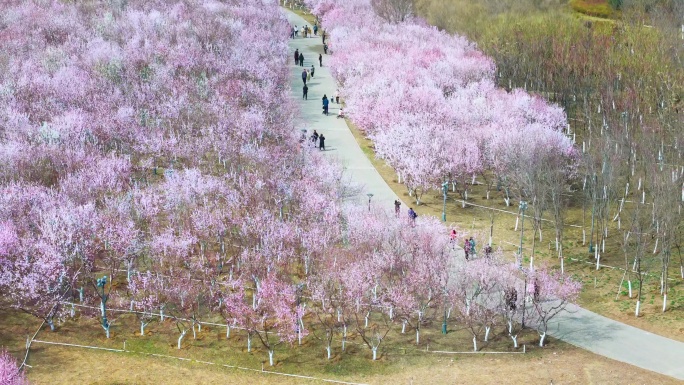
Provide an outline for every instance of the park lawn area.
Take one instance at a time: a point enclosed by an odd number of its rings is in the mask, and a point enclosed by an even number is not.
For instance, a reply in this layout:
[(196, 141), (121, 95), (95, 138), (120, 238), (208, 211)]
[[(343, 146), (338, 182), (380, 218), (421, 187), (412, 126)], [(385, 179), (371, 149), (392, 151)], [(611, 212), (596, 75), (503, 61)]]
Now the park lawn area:
[[(582, 245), (582, 230), (568, 225), (579, 225), (590, 222), (591, 214), (590, 210), (583, 215), (580, 196), (583, 191), (576, 191), (566, 215), (564, 237), (565, 270), (583, 283), (579, 304), (599, 314), (653, 333), (684, 342), (684, 283), (679, 274), (678, 258), (674, 257), (670, 271), (670, 287), (667, 312), (662, 312), (662, 297), (659, 291), (659, 271), (652, 272), (645, 281), (640, 317), (634, 317), (636, 302), (636, 285), (633, 281), (633, 298), (628, 298), (626, 282), (620, 287), (624, 272), (625, 260), (620, 244), (620, 233), (615, 222), (610, 230), (605, 252), (601, 256), (601, 265), (614, 267), (602, 267), (597, 271), (593, 254), (588, 252), (588, 245)], [(446, 212), (448, 226), (456, 225), (465, 230), (480, 234), (481, 239), (487, 240), (492, 219), (494, 223), (493, 240), (494, 247), (501, 247), (512, 261), (520, 243), (520, 231), (515, 231), (517, 204), (506, 207), (502, 195), (495, 190), (490, 192), (490, 199), (486, 199), (486, 186), (474, 185), (468, 193), (468, 203), (488, 207), (482, 208), (467, 205), (464, 209), (460, 203), (461, 196), (449, 191)], [(420, 216), (429, 215), (442, 218), (443, 200), (441, 191), (430, 191), (423, 194), (420, 205), (415, 205), (415, 199), (409, 196), (405, 185), (398, 183), (396, 172), (382, 160), (376, 158), (372, 141), (347, 119), (347, 123), (361, 148), (393, 191), (407, 204), (415, 209)], [(537, 236), (535, 251), (535, 264), (543, 263), (560, 269), (560, 262), (557, 255), (553, 225), (544, 221), (541, 242)], [(526, 219), (524, 237), (524, 261), (529, 264), (532, 240), (531, 221)], [(587, 244), (590, 230), (587, 223)], [(508, 212), (494, 211), (486, 208), (504, 210)], [(634, 192), (627, 196), (634, 198)]]
[[(371, 361), (369, 349), (354, 343), (349, 343), (347, 353), (342, 353), (337, 342), (333, 359), (325, 361), (323, 346), (313, 336), (306, 337), (303, 347), (282, 347), (276, 350), (276, 365), (272, 368), (265, 366), (266, 370), (324, 378), (374, 384), (395, 383), (496, 383), (507, 384), (530, 383), (558, 383), (571, 384), (604, 383), (619, 384), (644, 383), (675, 384), (677, 380), (602, 357), (553, 339), (543, 349), (535, 346), (538, 337), (534, 331), (520, 337), (527, 346), (527, 354), (470, 354), (452, 355), (427, 353), (424, 349), (437, 350), (452, 346), (455, 350), (466, 351), (470, 348), (470, 336), (462, 330), (451, 330), (446, 337), (440, 334), (437, 325), (424, 329), (421, 346), (413, 345), (414, 335), (393, 330), (389, 335), (379, 361)], [(320, 381), (257, 372), (267, 360), (266, 352), (255, 343), (253, 353), (246, 353), (245, 336), (233, 331), (230, 341), (225, 339), (225, 329), (209, 326), (203, 327), (195, 341), (189, 333), (180, 351), (175, 348), (177, 334), (171, 321), (149, 324), (144, 337), (139, 335), (136, 317), (128, 315), (116, 318), (111, 339), (107, 340), (97, 322), (89, 317), (61, 323), (55, 333), (44, 328), (35, 339), (121, 349), (125, 340), (127, 351), (122, 353), (46, 344), (34, 342), (28, 360), (28, 377), (34, 384), (118, 384), (159, 382), (171, 385), (193, 383), (312, 384)], [(26, 335), (32, 335), (40, 324), (35, 318), (12, 312), (0, 312), (0, 344), (6, 346), (15, 357), (23, 356)], [(498, 333), (483, 350), (510, 350), (510, 339)], [(256, 372), (224, 367), (215, 364), (227, 364), (256, 369)], [(180, 360), (151, 354), (185, 358)], [(210, 361), (214, 365), (191, 360)]]

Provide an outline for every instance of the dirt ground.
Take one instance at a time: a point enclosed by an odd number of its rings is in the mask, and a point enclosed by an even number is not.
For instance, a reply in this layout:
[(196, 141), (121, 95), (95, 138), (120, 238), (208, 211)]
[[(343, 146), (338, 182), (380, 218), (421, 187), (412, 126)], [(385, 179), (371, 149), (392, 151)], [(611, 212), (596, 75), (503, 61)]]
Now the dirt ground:
[[(372, 384), (580, 384), (679, 384), (676, 380), (628, 365), (614, 361), (559, 343), (540, 356), (524, 355), (487, 357), (483, 355), (425, 357), (411, 362), (405, 362), (391, 374), (380, 375), (352, 376), (346, 380)], [(30, 355), (33, 367), (29, 371), (29, 379), (35, 384), (142, 384), (161, 383), (170, 385), (181, 384), (223, 383), (228, 384), (310, 384), (322, 382), (238, 370), (169, 359), (121, 353), (113, 353), (75, 348), (37, 345)]]

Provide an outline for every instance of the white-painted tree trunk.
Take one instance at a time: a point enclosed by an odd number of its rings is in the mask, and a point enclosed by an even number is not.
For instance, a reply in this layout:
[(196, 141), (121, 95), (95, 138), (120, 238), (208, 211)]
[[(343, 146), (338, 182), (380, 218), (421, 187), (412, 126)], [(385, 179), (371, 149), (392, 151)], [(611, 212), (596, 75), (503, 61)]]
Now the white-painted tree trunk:
[(507, 323), (508, 323), (508, 330), (509, 336), (512, 332), (512, 321), (509, 320)]
[(270, 366), (274, 366), (274, 352), (272, 349), (268, 351), (269, 357), (269, 362)]
[(514, 344), (514, 348), (518, 349), (517, 348), (519, 347), (517, 339), (518, 337), (516, 333), (516, 335), (512, 335), (511, 333), (510, 337), (511, 337)]
[(638, 317), (640, 313), (640, 300), (637, 300), (636, 307), (635, 316)]
[(488, 337), (490, 333), (491, 327), (492, 326), (486, 326), (485, 329), (485, 333), (484, 342), (486, 342), (488, 341)]
[(248, 353), (249, 352), (251, 352), (251, 337), (252, 339), (251, 333), (248, 333), (247, 340)]
[(600, 267), (600, 255), (598, 252), (596, 255), (596, 270), (598, 271)]
[(478, 348), (477, 347), (477, 341), (475, 336), (473, 336), (473, 340), (472, 338), (473, 344), (474, 352), (477, 352)]
[(416, 328), (416, 344), (418, 345), (420, 342), (420, 329), (418, 328)]
[(55, 330), (54, 320), (51, 318), (49, 318), (45, 321), (47, 322), (49, 326), (51, 331), (54, 332)]
[(516, 219), (514, 231), (517, 231), (518, 230), (519, 220), (519, 216), (516, 216)]
[(160, 321), (163, 322), (164, 320), (164, 308), (162, 307), (160, 307)]
[(177, 341), (177, 349), (181, 349), (181, 347), (182, 341), (187, 332), (188, 331), (184, 329), (181, 333)]
[(226, 330), (226, 339), (229, 339), (230, 338), (231, 328), (229, 325), (227, 325)]
[(546, 332), (542, 332), (544, 333), (540, 333), (540, 339), (539, 346), (542, 347), (544, 346), (544, 341), (546, 336)]
[(401, 333), (404, 334), (405, 334), (406, 325), (407, 323), (405, 319), (402, 323), (402, 329)]
[(140, 335), (143, 336), (144, 336), (145, 331), (145, 327), (147, 324), (142, 320), (141, 319), (140, 331)]
[(584, 229), (582, 229), (582, 245), (585, 246), (586, 244), (586, 230)]
[(194, 320), (191, 326), (192, 327), (193, 339), (197, 340), (196, 339), (196, 333), (195, 326), (195, 322)]
[(667, 308), (667, 294), (665, 294), (667, 293), (663, 294), (663, 306), (662, 311), (665, 312), (666, 312)]
[(105, 330), (106, 334), (106, 338), (109, 339), (110, 337), (110, 332), (111, 324), (109, 324), (105, 326), (103, 324), (103, 329)]
[(326, 347), (327, 357), (328, 361), (329, 360), (331, 359), (331, 346), (329, 342)]
[(343, 327), (343, 331), (342, 346), (342, 350), (345, 351), (346, 349), (346, 343), (347, 331), (347, 327), (346, 323)]
[(631, 280), (628, 280), (628, 291), (629, 297), (631, 300), (632, 296), (632, 287)]
[(372, 347), (373, 360), (376, 360), (377, 358), (377, 346), (373, 346), (375, 347)]

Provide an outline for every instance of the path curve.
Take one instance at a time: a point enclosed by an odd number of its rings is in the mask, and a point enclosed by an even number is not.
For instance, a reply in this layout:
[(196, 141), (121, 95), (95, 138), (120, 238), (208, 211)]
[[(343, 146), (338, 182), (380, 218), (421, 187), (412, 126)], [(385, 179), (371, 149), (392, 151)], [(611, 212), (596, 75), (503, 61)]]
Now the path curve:
[[(376, 205), (385, 205), (389, 211), (395, 199), (401, 199), (393, 192), (362, 151), (352, 134), (344, 119), (337, 119), (339, 104), (330, 103), (330, 116), (323, 115), (321, 99), (325, 93), (329, 98), (334, 93), (337, 87), (326, 65), (327, 55), (323, 55), (323, 67), (319, 67), (318, 55), (323, 52), (321, 37), (306, 38), (298, 37), (290, 40), (290, 56), (297, 49), (305, 54), (304, 69), (315, 65), (315, 76), (310, 83), (308, 100), (302, 100), (302, 91), (303, 83), (301, 77), (302, 67), (291, 63), (290, 68), (290, 79), (292, 87), (292, 96), (300, 108), (298, 123), (311, 134), (314, 129), (326, 136), (326, 155), (341, 162), (351, 180), (363, 187), (355, 199), (357, 204), (368, 204), (367, 193), (373, 193), (372, 202)], [(548, 334), (576, 346), (600, 355), (679, 379), (684, 380), (684, 343), (653, 334), (602, 316), (572, 304), (567, 311), (556, 317), (549, 325)], [(291, 25), (309, 25), (303, 18), (288, 10), (283, 9)], [(405, 204), (401, 207), (406, 210)]]

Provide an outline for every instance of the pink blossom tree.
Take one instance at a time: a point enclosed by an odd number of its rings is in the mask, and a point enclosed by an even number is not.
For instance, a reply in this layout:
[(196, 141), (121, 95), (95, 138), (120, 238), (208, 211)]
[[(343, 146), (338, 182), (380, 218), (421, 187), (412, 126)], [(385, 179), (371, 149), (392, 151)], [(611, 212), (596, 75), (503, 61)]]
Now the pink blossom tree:
[(542, 267), (528, 272), (527, 296), (531, 299), (532, 305), (530, 311), (531, 321), (535, 326), (540, 336), (539, 346), (543, 346), (550, 321), (561, 313), (565, 311), (567, 305), (576, 301), (581, 289), (581, 283), (568, 276), (561, 273), (549, 271), (546, 267)]
[(0, 353), (0, 383), (6, 385), (28, 385), (28, 381), (27, 381), (23, 372), (19, 368), (14, 358), (7, 353), (7, 351), (2, 350)]

